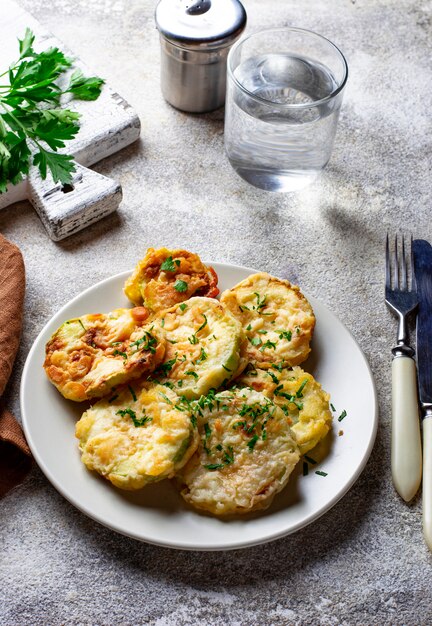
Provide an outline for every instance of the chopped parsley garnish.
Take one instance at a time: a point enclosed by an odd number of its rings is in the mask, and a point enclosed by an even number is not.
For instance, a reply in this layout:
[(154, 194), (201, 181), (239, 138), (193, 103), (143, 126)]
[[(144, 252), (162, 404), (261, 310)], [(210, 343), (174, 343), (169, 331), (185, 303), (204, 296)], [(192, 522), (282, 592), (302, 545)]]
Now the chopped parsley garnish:
[(216, 450), (221, 451), (222, 451), (223, 448), (221, 444), (219, 444), (215, 446)]
[(196, 332), (198, 333), (200, 331), (207, 325), (207, 318), (204, 313), (203, 315), (202, 313), (204, 320), (204, 321), (201, 325)]
[(245, 428), (247, 426), (247, 422), (245, 421), (238, 421), (233, 424), (232, 429), (236, 429), (242, 427), (240, 428)]
[(163, 372), (164, 375), (166, 375), (171, 371), (177, 360), (177, 359), (175, 356), (174, 358), (165, 362), (161, 365), (159, 369)]
[(136, 395), (133, 389), (129, 384), (128, 387), (128, 388), (134, 401), (135, 401), (136, 403), (137, 399)]
[(110, 403), (114, 402), (119, 396), (118, 394), (117, 394), (113, 396), (107, 401)]
[(232, 370), (228, 368), (223, 364), (222, 365), (223, 369), (226, 370), (226, 371), (231, 373), (232, 371)]
[(211, 435), (211, 429), (207, 421), (204, 425), (205, 436), (207, 440)]
[(266, 306), (266, 301), (267, 297), (265, 294), (262, 300), (260, 294), (256, 292), (254, 292), (254, 296), (255, 295), (257, 299), (257, 303), (255, 307), (252, 307), (258, 311), (264, 307)]
[(292, 331), (280, 330), (275, 331), (279, 333), (279, 339), (286, 339), (287, 341), (291, 341), (292, 337)]
[(251, 329), (252, 331), (252, 327), (250, 323), (246, 328), (246, 330), (250, 331)]
[(185, 303), (181, 303), (179, 306), (180, 310), (183, 311), (187, 309), (187, 305)]
[(183, 380), (179, 380), (177, 384), (177, 386), (181, 388), (183, 384)]
[(303, 404), (299, 402), (296, 401), (296, 396), (283, 391), (282, 392), (283, 387), (283, 383), (277, 386), (274, 391), (274, 395), (282, 397), (286, 399), (291, 403), (295, 405), (298, 410), (302, 410), (303, 408)]
[(307, 476), (309, 472), (309, 467), (307, 463), (305, 461), (303, 464), (303, 476)]
[(232, 446), (228, 446), (228, 449), (224, 451), (223, 460), (225, 464), (232, 464), (234, 461), (234, 454)]
[(261, 338), (259, 337), (255, 337), (249, 340), (253, 346), (259, 346), (262, 342)]
[(116, 342), (112, 342), (111, 341), (110, 346), (115, 346), (122, 345), (123, 342), (119, 341), (114, 341)]
[(268, 340), (261, 346), (260, 351), (262, 351), (267, 348), (270, 349), (270, 348), (275, 350), (276, 349), (276, 345), (275, 343), (270, 341), (271, 340)]
[(283, 388), (283, 384), (279, 384), (278, 387), (276, 387), (274, 391), (274, 395), (277, 396), (283, 397), (291, 402), (294, 401), (295, 398), (296, 397), (291, 394), (281, 391)]
[(295, 329), (297, 334), (300, 334), (300, 327), (298, 326), (297, 325)]
[(330, 406), (333, 412), (336, 412), (336, 409), (332, 403), (330, 403)]
[(197, 374), (193, 370), (189, 370), (184, 373), (187, 375), (193, 376), (196, 380), (197, 379), (199, 378)]
[(195, 334), (194, 334), (188, 338), (188, 341), (193, 345), (197, 344), (199, 341)]
[(273, 382), (277, 385), (279, 384), (279, 379), (276, 377), (277, 376), (270, 371), (267, 371), (267, 373), (271, 378)]
[(201, 347), (201, 350), (199, 358), (195, 362), (195, 364), (198, 364), (202, 362), (207, 359), (207, 355), (208, 356), (204, 349), (204, 348)]
[(222, 464), (207, 464), (209, 465), (204, 465), (204, 468), (210, 471), (213, 471), (218, 470), (224, 468), (224, 465)]
[(304, 459), (309, 463), (313, 465), (316, 465), (317, 463), (314, 459), (306, 455), (304, 455)]
[(299, 388), (296, 392), (296, 397), (299, 398), (303, 397), (303, 393), (302, 393), (304, 388), (308, 381), (308, 379), (305, 379), (301, 384)]
[(176, 266), (179, 267), (180, 265), (180, 260), (176, 259), (174, 262), (171, 255), (161, 264), (161, 270), (163, 271), (172, 272), (176, 271)]
[(116, 415), (120, 415), (122, 417), (126, 417), (124, 416), (128, 415), (132, 418), (135, 418), (136, 420), (136, 413), (130, 408), (125, 409), (117, 410)]
[(276, 370), (280, 372), (281, 373), (283, 369), (283, 362), (279, 364), (272, 364), (271, 367)]
[(315, 474), (319, 475), (324, 477), (328, 475), (327, 473), (319, 470), (315, 471)]
[(267, 331), (265, 330), (258, 330), (257, 333), (262, 334), (267, 334)]
[(346, 409), (345, 411), (344, 409), (338, 418), (338, 421), (341, 422), (347, 415)]
[(164, 328), (165, 322), (165, 318), (162, 318), (161, 321), (161, 327)]
[(149, 350), (153, 355), (156, 351), (155, 346), (157, 342), (156, 338), (150, 333), (147, 331), (145, 331), (144, 336), (132, 343), (130, 347), (136, 346), (137, 350)]
[(136, 427), (140, 427), (145, 425), (147, 423), (151, 422), (153, 418), (151, 417), (149, 417), (144, 414), (145, 415), (141, 418), (133, 419), (133, 422)]
[(259, 438), (259, 436), (255, 434), (250, 440), (247, 444), (247, 448), (248, 447), (250, 452), (252, 452)]
[(127, 408), (127, 409), (120, 410), (116, 412), (116, 414), (121, 416), (122, 417), (129, 416), (132, 420), (135, 427), (140, 427), (153, 420), (151, 419), (153, 418), (144, 415), (142, 418), (137, 418), (136, 413), (131, 408)]
[(177, 291), (181, 293), (187, 291), (188, 288), (188, 284), (184, 281), (179, 279), (175, 282), (174, 287), (174, 289)]
[(86, 333), (86, 329), (81, 320), (82, 319), (78, 319), (78, 321), (81, 326)]
[(125, 361), (128, 357), (126, 352), (119, 351), (117, 348), (113, 353), (113, 356), (122, 356)]
[(171, 405), (173, 404), (172, 402), (164, 393), (160, 392), (159, 393), (159, 394), (167, 403)]

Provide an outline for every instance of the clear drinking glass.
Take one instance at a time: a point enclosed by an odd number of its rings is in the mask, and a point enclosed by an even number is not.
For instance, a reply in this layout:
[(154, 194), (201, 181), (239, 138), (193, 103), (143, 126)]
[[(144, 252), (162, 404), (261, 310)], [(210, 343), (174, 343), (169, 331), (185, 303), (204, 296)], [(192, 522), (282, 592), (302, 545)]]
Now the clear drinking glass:
[(344, 56), (336, 46), (325, 38), (313, 32), (297, 28), (283, 28), (262, 31), (249, 36), (234, 45), (228, 56), (226, 109), (225, 116), (225, 148), (231, 164), (240, 176), (253, 185), (269, 191), (294, 191), (308, 184), (325, 167), (331, 155), (348, 69)]

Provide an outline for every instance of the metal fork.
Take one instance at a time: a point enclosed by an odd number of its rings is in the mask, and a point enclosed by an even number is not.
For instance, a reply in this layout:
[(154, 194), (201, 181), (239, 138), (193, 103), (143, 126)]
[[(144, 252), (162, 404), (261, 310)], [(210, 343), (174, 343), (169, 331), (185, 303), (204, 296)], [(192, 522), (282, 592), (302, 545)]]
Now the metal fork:
[(394, 242), (394, 252), (390, 250), (389, 237), (387, 233), (386, 247), (385, 303), (398, 318), (397, 344), (392, 350), (393, 357), (392, 366), (392, 437), (391, 460), (393, 482), (396, 489), (403, 499), (407, 502), (412, 499), (420, 486), (422, 471), (422, 459), (417, 387), (416, 365), (413, 359), (415, 352), (408, 342), (406, 318), (416, 310), (418, 304), (411, 245), (409, 273), (404, 236), (401, 237), (401, 253), (397, 235)]

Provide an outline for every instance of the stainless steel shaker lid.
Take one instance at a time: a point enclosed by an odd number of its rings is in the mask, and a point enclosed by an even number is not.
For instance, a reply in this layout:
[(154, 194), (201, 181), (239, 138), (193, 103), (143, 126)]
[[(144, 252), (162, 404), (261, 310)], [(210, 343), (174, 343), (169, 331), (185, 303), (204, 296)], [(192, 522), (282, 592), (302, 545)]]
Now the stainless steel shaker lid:
[(160, 0), (157, 6), (155, 16), (157, 27), (163, 36), (176, 45), (183, 47), (189, 47), (207, 49), (229, 46), (239, 37), (246, 24), (246, 11), (239, 0)]

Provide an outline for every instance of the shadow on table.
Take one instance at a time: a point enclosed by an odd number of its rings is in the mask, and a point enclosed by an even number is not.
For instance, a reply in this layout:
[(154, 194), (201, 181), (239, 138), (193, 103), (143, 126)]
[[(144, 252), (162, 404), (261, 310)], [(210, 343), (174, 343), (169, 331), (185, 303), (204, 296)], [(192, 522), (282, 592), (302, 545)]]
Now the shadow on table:
[[(383, 476), (382, 470), (384, 451), (383, 432), (380, 426), (371, 457), (361, 477), (346, 495), (328, 512), (315, 522), (294, 534), (267, 544), (251, 548), (224, 552), (190, 552), (157, 547), (123, 537), (97, 524), (74, 509), (70, 513), (78, 536), (84, 535), (93, 548), (104, 552), (126, 569), (145, 571), (146, 576), (165, 580), (172, 584), (182, 584), (200, 589), (234, 589), (249, 585), (270, 583), (278, 580), (290, 582), (296, 574), (328, 560), (332, 553), (344, 555), (353, 550), (370, 554), (379, 551), (379, 533), (368, 531), (373, 507), (378, 508), (391, 488), (388, 476)], [(64, 501), (65, 508), (71, 506)]]

